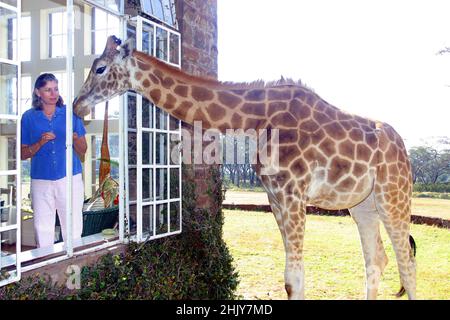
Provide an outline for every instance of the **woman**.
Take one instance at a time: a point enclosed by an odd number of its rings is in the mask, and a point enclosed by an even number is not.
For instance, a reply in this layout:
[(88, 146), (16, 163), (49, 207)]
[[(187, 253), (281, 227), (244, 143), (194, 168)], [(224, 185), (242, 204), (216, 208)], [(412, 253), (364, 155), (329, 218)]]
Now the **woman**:
[[(58, 212), (64, 242), (66, 238), (66, 112), (66, 108), (58, 90), (58, 81), (53, 74), (43, 74), (36, 79), (33, 93), (32, 108), (24, 113), (21, 120), (21, 160), (31, 158), (31, 195), (34, 214), (34, 224), (37, 246), (42, 247), (53, 245), (55, 237), (55, 228), (56, 212)], [(79, 157), (83, 157), (87, 148), (85, 136), (85, 130), (82, 120), (74, 114), (73, 119), (73, 145), (74, 149), (73, 156), (73, 183), (72, 187), (73, 195), (73, 240), (81, 239), (82, 227), (82, 209), (84, 197), (81, 162)]]

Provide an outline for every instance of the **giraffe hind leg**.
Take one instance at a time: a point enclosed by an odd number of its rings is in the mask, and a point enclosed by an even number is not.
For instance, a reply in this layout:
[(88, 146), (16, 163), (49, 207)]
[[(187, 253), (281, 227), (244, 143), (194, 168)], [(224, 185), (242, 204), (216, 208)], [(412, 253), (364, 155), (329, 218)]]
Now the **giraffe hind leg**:
[(365, 261), (366, 283), (366, 298), (371, 300), (376, 299), (381, 276), (388, 262), (388, 259), (386, 254), (384, 248), (380, 233), (378, 212), (375, 205), (374, 198), (372, 193), (361, 203), (354, 207), (349, 209), (352, 217), (357, 225), (360, 237), (361, 245)]

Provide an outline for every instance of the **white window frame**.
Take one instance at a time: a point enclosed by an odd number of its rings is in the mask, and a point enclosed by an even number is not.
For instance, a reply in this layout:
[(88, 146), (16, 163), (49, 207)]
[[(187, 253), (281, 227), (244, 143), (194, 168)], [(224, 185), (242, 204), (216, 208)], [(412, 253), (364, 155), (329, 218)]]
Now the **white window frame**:
[[(132, 132), (136, 134), (136, 146), (143, 146), (142, 137), (143, 133), (147, 133), (152, 134), (153, 141), (152, 160), (152, 164), (143, 165), (142, 160), (142, 148), (137, 148), (136, 152), (137, 160), (137, 165), (129, 165), (128, 152), (125, 162), (126, 169), (136, 169), (136, 200), (131, 201), (127, 192), (126, 204), (127, 209), (127, 221), (130, 221), (130, 206), (136, 205), (136, 234), (130, 238), (138, 242), (157, 239), (182, 233), (182, 179), (181, 156), (179, 158), (179, 164), (170, 164), (171, 145), (170, 141), (171, 135), (178, 135), (181, 142), (181, 121), (178, 121), (178, 130), (170, 130), (170, 115), (165, 113), (167, 127), (164, 129), (156, 129), (156, 106), (151, 103), (153, 128), (143, 128), (142, 123), (142, 106), (143, 97), (137, 94), (130, 94), (136, 96), (136, 129), (132, 129), (128, 128), (128, 108), (125, 108), (125, 113), (124, 122), (127, 128), (126, 133), (126, 139), (128, 142), (128, 132)], [(157, 28), (161, 28), (167, 32), (167, 59), (165, 62), (181, 69), (181, 34), (162, 25), (158, 24), (143, 17), (139, 16), (128, 21), (136, 26), (136, 49), (141, 52), (143, 43), (142, 32), (144, 23), (153, 27), (153, 52), (148, 53), (156, 57), (156, 32)], [(167, 164), (156, 164), (156, 136), (159, 132), (167, 135)], [(167, 170), (166, 186), (167, 198), (162, 200), (156, 199), (156, 174), (158, 169), (163, 169)], [(156, 222), (157, 214), (156, 209), (158, 205), (167, 205), (167, 232), (159, 234), (156, 233)], [(152, 173), (152, 189), (151, 201), (143, 202), (142, 178), (143, 177), (142, 171), (149, 168)], [(178, 35), (179, 43), (179, 64), (170, 63), (170, 33)], [(170, 183), (171, 169), (178, 169), (179, 173), (178, 180), (179, 198), (170, 199)], [(171, 204), (178, 202), (179, 208), (179, 223), (178, 230), (171, 232), (170, 220)], [(152, 209), (152, 234), (143, 231), (143, 208), (150, 206)], [(125, 178), (128, 192), (129, 187), (128, 174)], [(128, 224), (127, 233), (131, 234), (130, 224)]]
[[(20, 144), (16, 143), (16, 170), (4, 170), (0, 171), (0, 176), (8, 178), (10, 176), (15, 176), (16, 180), (16, 223), (5, 226), (0, 225), (0, 238), (2, 233), (15, 231), (16, 237), (16, 252), (13, 265), (15, 266), (15, 271), (8, 271), (9, 277), (6, 279), (0, 281), (0, 287), (20, 280), (22, 271), (21, 262), (21, 213), (21, 191), (20, 156)], [(16, 104), (17, 106), (15, 115), (0, 114), (0, 120), (11, 120), (16, 122), (16, 133), (17, 141), (20, 141), (20, 136), (21, 132), (20, 127), (20, 100), (19, 100), (21, 92), (21, 65), (18, 54), (12, 58), (14, 60), (0, 58), (0, 64), (7, 64), (15, 66), (17, 69), (17, 77)], [(20, 30), (21, 14), (21, 1), (18, 1), (16, 7), (0, 2), (0, 7), (15, 12), (17, 16), (16, 25), (17, 30)], [(20, 40), (16, 42), (17, 53), (20, 52)], [(0, 240), (0, 256), (1, 254), (1, 238)], [(0, 258), (0, 264), (4, 260)]]

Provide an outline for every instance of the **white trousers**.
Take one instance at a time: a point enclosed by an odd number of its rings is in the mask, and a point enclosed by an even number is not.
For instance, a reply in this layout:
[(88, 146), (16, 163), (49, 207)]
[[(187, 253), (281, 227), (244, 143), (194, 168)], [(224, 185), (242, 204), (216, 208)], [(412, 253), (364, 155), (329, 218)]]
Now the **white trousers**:
[[(56, 210), (58, 213), (63, 239), (65, 242), (67, 233), (66, 226), (66, 177), (55, 181), (35, 179), (31, 179), (31, 188), (32, 206), (34, 214), (34, 225), (37, 247), (46, 247), (54, 244), (55, 234)], [(82, 211), (84, 199), (84, 187), (81, 174), (76, 174), (72, 180), (72, 192), (73, 196), (72, 209), (72, 214), (73, 240), (77, 240), (81, 238), (83, 224)]]

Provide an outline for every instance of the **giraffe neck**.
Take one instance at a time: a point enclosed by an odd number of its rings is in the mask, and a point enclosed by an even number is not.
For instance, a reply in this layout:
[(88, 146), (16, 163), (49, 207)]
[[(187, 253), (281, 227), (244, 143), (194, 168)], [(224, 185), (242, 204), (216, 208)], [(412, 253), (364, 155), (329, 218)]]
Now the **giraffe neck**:
[(288, 102), (272, 102), (268, 100), (270, 94), (287, 101), (293, 96), (291, 88), (274, 90), (269, 91), (268, 87), (257, 88), (249, 86), (239, 86), (235, 84), (227, 84), (212, 80), (191, 76), (175, 68), (169, 66), (152, 57), (146, 55), (140, 52), (135, 52), (129, 63), (131, 88), (144, 96), (156, 105), (182, 121), (192, 124), (196, 121), (201, 121), (204, 129), (215, 128), (225, 133), (227, 129), (261, 129), (267, 126), (271, 112), (288, 108)]

